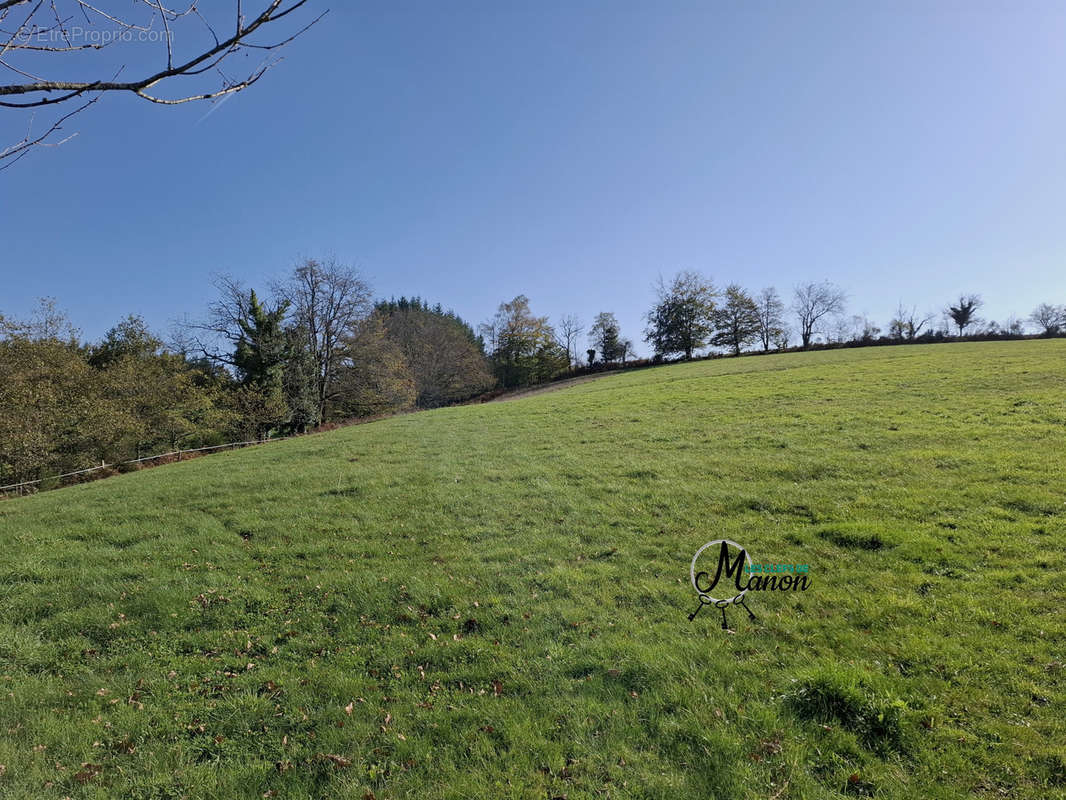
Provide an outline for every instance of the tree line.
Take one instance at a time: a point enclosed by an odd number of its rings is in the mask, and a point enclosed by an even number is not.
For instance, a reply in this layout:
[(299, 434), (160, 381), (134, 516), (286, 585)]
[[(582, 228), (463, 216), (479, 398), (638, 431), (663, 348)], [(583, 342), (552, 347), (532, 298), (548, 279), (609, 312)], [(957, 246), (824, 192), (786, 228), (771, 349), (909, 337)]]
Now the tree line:
[(297, 265), (285, 279), (257, 290), (226, 276), (216, 281), (217, 295), (203, 317), (178, 324), (168, 343), (133, 314), (115, 324), (99, 342), (83, 342), (53, 301), (43, 301), (36, 313), (27, 320), (0, 319), (0, 485), (43, 479), (100, 463), (113, 464), (159, 453), (299, 433), (334, 422), (460, 402), (490, 391), (497, 383), (480, 338), (469, 324), (450, 311), (416, 297), (373, 301), (370, 286), (353, 270), (335, 262), (309, 260)]
[(1025, 321), (1011, 317), (1003, 325), (977, 317), (983, 302), (978, 295), (964, 294), (939, 312), (921, 313), (900, 303), (885, 332), (864, 315), (847, 315), (847, 293), (828, 281), (803, 283), (795, 287), (787, 303), (774, 286), (752, 291), (732, 282), (720, 290), (711, 280), (694, 271), (681, 271), (668, 281), (660, 278), (653, 288), (657, 299), (647, 314), (643, 338), (653, 351), (652, 359), (637, 359), (632, 339), (625, 337), (616, 316), (607, 310), (596, 315), (587, 330), (588, 349), (583, 351), (579, 342), (586, 329), (573, 313), (562, 317), (556, 325), (531, 311), (528, 298), (522, 295), (500, 305), (495, 316), (478, 328), (501, 388), (524, 387), (575, 371), (614, 368), (725, 353), (766, 352), (829, 346), (912, 343), (943, 341), (953, 336), (990, 338), (1026, 335), (1026, 322), (1042, 336), (1056, 336), (1066, 332), (1066, 305), (1040, 304)]
[[(646, 314), (643, 338), (655, 356), (641, 360), (611, 311), (598, 312), (587, 328), (573, 313), (553, 322), (534, 313), (524, 294), (502, 303), (492, 317), (475, 328), (448, 309), (418, 297), (378, 299), (358, 272), (337, 262), (308, 259), (296, 265), (284, 279), (256, 289), (227, 276), (216, 280), (216, 295), (203, 316), (178, 324), (166, 343), (135, 314), (120, 321), (98, 342), (84, 342), (52, 301), (43, 301), (36, 313), (27, 320), (0, 320), (0, 485), (42, 479), (100, 463), (114, 464), (164, 452), (300, 433), (340, 421), (453, 404), (586, 371), (716, 355), (830, 346), (936, 341), (953, 336), (1019, 336), (1026, 324), (1014, 318), (1002, 326), (979, 319), (980, 296), (963, 294), (937, 314), (899, 307), (884, 332), (864, 316), (846, 314), (846, 293), (829, 282), (800, 284), (787, 301), (771, 286), (755, 292), (733, 283), (720, 289), (698, 272), (684, 271), (654, 284), (655, 302)], [(1043, 336), (1066, 333), (1066, 305), (1041, 304), (1025, 320)]]

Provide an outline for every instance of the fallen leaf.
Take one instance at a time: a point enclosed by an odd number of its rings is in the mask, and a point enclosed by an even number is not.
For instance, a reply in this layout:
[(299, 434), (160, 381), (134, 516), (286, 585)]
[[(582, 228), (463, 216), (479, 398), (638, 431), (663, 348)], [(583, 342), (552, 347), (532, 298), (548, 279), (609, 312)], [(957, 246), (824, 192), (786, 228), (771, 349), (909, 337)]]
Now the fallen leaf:
[(493, 683), (494, 695), (498, 697), (502, 695), (503, 691), (503, 687), (502, 683), (498, 680), (494, 680)]
[(351, 767), (351, 760), (339, 755), (333, 754), (319, 754), (319, 758), (331, 761), (334, 765), (343, 768)]
[(88, 763), (82, 763), (82, 770), (75, 774), (74, 778), (80, 783), (84, 784), (96, 777), (102, 770), (102, 766)]

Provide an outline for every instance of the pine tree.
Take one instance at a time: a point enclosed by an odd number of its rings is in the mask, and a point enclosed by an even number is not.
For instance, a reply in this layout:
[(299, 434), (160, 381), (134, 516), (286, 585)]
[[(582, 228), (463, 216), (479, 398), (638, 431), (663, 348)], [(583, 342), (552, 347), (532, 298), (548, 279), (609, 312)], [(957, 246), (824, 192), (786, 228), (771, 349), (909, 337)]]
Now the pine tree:
[(242, 403), (245, 410), (253, 411), (255, 434), (264, 439), (272, 429), (287, 422), (291, 415), (284, 398), (283, 385), (285, 366), (291, 354), (290, 338), (283, 325), (289, 304), (283, 302), (272, 309), (263, 306), (252, 289), (246, 316), (239, 321), (241, 336), (237, 344), (233, 360), (245, 391)]

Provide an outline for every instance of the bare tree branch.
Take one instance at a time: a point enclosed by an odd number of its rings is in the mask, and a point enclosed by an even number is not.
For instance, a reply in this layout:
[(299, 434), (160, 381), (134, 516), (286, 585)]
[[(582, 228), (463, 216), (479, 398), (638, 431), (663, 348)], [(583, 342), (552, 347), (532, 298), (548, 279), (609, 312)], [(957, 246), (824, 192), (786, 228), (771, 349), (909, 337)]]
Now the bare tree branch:
[[(56, 120), (43, 136), (29, 136), (0, 151), (0, 161), (23, 157), (29, 149), (45, 143), (60, 130), (60, 124), (107, 92), (125, 92), (162, 106), (222, 98), (255, 85), (280, 59), (267, 59), (242, 76), (230, 77), (219, 67), (226, 59), (243, 50), (278, 51), (311, 28), (329, 12), (323, 12), (289, 34), (266, 41), (254, 41), (257, 34), (304, 7), (308, 0), (269, 0), (258, 14), (246, 17), (241, 0), (236, 1), (236, 23), (231, 35), (222, 39), (194, 0), (187, 7), (169, 8), (163, 0), (133, 0), (149, 14), (144, 21), (107, 8), (103, 0), (97, 6), (85, 0), (66, 0), (67, 11), (81, 14), (88, 24), (105, 24), (115, 27), (122, 35), (105, 36), (106, 32), (94, 31), (93, 41), (79, 41), (71, 35), (78, 30), (68, 25), (72, 13), (63, 13), (57, 0), (0, 0), (0, 70), (22, 79), (0, 84), (0, 108), (27, 110), (92, 99)], [(48, 68), (64, 54), (101, 50), (120, 41), (146, 41), (153, 28), (166, 47), (165, 66), (133, 80), (100, 79), (65, 79), (48, 75)], [(187, 18), (198, 22), (214, 42), (181, 57), (177, 55), (174, 25)], [(195, 78), (210, 72), (218, 73), (218, 81), (202, 90), (171, 95), (157, 90), (179, 78)], [(28, 5), (28, 13), (12, 16), (15, 7)], [(12, 58), (23, 55), (29, 61), (16, 63)]]
[(223, 274), (215, 276), (213, 282), (218, 294), (217, 298), (209, 304), (206, 320), (183, 320), (173, 338), (183, 352), (196, 352), (209, 361), (231, 367), (235, 366), (234, 351), (242, 336), (242, 321), (247, 319), (250, 309), (250, 292), (232, 275)]

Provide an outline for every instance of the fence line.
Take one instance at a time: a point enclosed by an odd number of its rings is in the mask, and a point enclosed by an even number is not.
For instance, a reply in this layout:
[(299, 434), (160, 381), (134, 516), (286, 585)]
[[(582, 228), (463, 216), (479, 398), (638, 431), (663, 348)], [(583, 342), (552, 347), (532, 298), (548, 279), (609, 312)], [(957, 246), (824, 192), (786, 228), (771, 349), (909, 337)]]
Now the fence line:
[(292, 435), (273, 439), (244, 441), (175, 451), (109, 464), (103, 463), (101, 465), (83, 469), (59, 475), (12, 484), (0, 487), (0, 493), (6, 493), (12, 490), (35, 485), (46, 481), (59, 480), (104, 469), (145, 462), (171, 456), (178, 456), (189, 453), (203, 452), (231, 447), (249, 446), (262, 444), (294, 438)]

